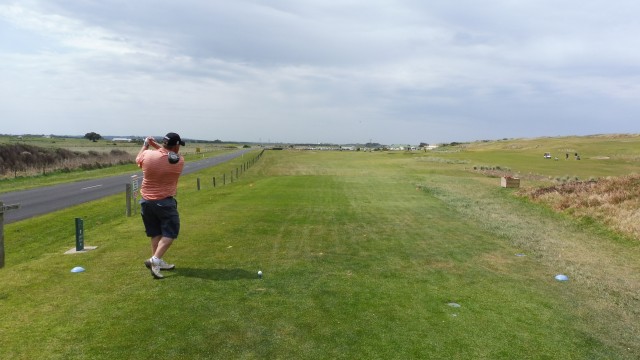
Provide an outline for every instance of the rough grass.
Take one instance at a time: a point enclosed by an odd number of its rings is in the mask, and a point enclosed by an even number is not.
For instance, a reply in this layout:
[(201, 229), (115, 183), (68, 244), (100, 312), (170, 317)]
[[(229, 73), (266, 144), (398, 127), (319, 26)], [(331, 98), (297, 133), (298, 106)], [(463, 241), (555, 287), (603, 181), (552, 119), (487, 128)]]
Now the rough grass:
[(548, 205), (558, 211), (565, 212), (580, 218), (594, 219), (617, 231), (640, 241), (640, 175), (633, 174), (616, 177), (610, 177), (596, 180), (571, 182), (548, 187), (523, 189), (519, 193), (534, 200)]
[(53, 149), (21, 144), (14, 144), (10, 145), (0, 144), (0, 179), (11, 177), (15, 178), (19, 175), (25, 177), (32, 177), (40, 174), (44, 176), (48, 173), (63, 172), (70, 172), (80, 170), (89, 170), (134, 163), (134, 157), (128, 153), (117, 149), (113, 149), (108, 152), (101, 153), (92, 150), (87, 153), (75, 152), (64, 149)]

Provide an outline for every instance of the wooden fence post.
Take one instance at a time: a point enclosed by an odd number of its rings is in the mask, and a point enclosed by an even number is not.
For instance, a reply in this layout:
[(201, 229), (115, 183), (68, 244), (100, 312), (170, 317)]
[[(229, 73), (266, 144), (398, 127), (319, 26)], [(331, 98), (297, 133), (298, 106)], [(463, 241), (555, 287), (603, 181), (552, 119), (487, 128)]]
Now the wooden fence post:
[(4, 213), (7, 211), (19, 208), (20, 204), (14, 204), (5, 206), (1, 200), (0, 202), (0, 268), (4, 267), (5, 260), (4, 239)]
[(130, 218), (132, 211), (132, 205), (131, 201), (132, 197), (132, 187), (131, 183), (127, 183), (126, 185), (126, 189), (125, 193), (126, 197), (126, 216)]

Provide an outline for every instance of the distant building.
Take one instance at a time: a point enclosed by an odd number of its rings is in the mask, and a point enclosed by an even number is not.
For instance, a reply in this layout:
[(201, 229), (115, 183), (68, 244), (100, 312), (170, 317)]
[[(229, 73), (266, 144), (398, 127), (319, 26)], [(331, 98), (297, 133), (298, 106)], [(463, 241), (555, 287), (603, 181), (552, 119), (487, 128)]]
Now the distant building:
[(408, 145), (394, 144), (389, 147), (389, 150), (396, 151), (414, 151), (418, 148), (417, 147), (413, 145)]

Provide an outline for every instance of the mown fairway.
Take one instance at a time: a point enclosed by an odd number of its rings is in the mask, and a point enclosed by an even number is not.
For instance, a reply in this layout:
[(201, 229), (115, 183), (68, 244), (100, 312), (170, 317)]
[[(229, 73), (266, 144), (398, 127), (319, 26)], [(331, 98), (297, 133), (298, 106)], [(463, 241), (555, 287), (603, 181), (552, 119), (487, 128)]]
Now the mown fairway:
[[(469, 171), (470, 164), (433, 160), (433, 155), (423, 153), (267, 151), (260, 161), (233, 183), (213, 188), (209, 179), (220, 174), (220, 168), (181, 178), (178, 198), (182, 219), (182, 233), (165, 258), (178, 267), (162, 281), (153, 280), (142, 262), (150, 253), (139, 217), (124, 218), (124, 196), (118, 196), (31, 220), (5, 226), (6, 268), (0, 270), (0, 358), (13, 359), (413, 359), (635, 359), (640, 357), (639, 301), (640, 265), (637, 240), (616, 237), (595, 225), (585, 229), (572, 220), (514, 197), (511, 190), (499, 188), (499, 180)], [(100, 247), (86, 254), (62, 255), (74, 245), (74, 217), (85, 219), (85, 244)], [(568, 283), (553, 280), (560, 273), (569, 275)], [(462, 159), (464, 154), (441, 154), (441, 158)], [(69, 273), (74, 266), (84, 266), (86, 273)], [(196, 176), (208, 185), (196, 190)], [(264, 279), (257, 279), (257, 270), (264, 271)]]

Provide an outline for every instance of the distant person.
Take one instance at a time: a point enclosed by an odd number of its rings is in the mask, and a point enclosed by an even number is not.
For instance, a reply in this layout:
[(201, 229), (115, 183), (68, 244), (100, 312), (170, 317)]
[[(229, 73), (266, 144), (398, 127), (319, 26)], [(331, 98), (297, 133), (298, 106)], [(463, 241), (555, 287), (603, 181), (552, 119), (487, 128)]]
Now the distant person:
[[(178, 155), (180, 147), (185, 145), (178, 134), (170, 132), (163, 138), (162, 146), (157, 143), (153, 137), (147, 137), (142, 148), (136, 158), (136, 162), (143, 172), (143, 180), (140, 191), (142, 199), (140, 203), (141, 207), (141, 215), (145, 228), (146, 234), (151, 240), (152, 257), (144, 262), (145, 266), (151, 271), (152, 276), (156, 279), (163, 279), (162, 270), (173, 270), (175, 265), (166, 263), (162, 258), (179, 234), (180, 222), (175, 196), (177, 192), (177, 183), (184, 166), (184, 159)], [(151, 145), (155, 150), (148, 149)]]
[(568, 160), (569, 156), (569, 155), (567, 152), (565, 155), (565, 160)]

